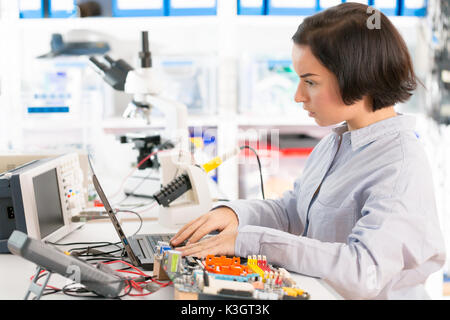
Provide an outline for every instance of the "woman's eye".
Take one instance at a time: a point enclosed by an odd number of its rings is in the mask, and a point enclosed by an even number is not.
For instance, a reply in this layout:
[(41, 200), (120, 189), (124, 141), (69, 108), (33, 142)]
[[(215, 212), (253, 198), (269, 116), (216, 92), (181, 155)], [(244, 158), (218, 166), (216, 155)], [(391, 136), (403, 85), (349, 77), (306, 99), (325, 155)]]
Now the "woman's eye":
[(309, 85), (309, 86), (313, 86), (315, 84), (311, 81), (307, 80), (305, 80), (305, 83)]

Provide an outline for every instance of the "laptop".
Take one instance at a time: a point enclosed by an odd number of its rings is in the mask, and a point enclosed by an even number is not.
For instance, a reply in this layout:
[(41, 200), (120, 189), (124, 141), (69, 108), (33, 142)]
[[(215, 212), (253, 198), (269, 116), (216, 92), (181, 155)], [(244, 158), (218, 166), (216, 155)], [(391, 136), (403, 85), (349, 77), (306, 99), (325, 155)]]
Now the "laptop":
[(145, 234), (135, 235), (127, 238), (120, 224), (117, 219), (113, 210), (96, 176), (89, 157), (89, 162), (92, 172), (92, 179), (96, 190), (115, 229), (118, 234), (121, 241), (132, 264), (137, 267), (141, 267), (145, 270), (153, 270), (154, 261), (154, 257), (156, 253), (156, 248), (158, 241), (163, 241), (168, 242), (176, 234)]

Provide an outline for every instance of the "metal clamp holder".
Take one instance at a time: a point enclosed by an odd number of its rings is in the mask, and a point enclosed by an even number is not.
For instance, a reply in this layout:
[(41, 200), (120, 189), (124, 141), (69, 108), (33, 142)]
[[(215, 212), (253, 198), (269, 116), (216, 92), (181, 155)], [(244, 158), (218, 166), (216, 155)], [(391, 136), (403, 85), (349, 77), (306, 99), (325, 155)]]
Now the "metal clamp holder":
[(46, 271), (47, 270), (43, 268), (39, 266), (38, 265), (37, 270), (37, 271), (30, 285), (24, 298), (24, 300), (28, 300), (29, 297), (31, 293), (35, 293), (35, 300), (39, 300), (41, 297), (43, 293), (52, 274), (52, 272), (48, 271), (48, 274), (45, 276), (43, 285), (40, 285), (36, 282), (39, 280), (39, 276), (42, 271)]

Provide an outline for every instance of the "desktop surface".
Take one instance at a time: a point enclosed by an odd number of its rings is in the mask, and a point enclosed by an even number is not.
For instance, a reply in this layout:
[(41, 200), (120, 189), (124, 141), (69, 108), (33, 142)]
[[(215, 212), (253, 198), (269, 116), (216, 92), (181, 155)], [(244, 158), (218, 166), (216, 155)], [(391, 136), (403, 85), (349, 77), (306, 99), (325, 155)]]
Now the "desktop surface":
[[(20, 300), (24, 298), (30, 284), (31, 278), (36, 272), (36, 266), (35, 264), (20, 257), (10, 254), (0, 254), (0, 300)], [(87, 223), (82, 227), (63, 238), (57, 243), (92, 242), (110, 242), (115, 243), (119, 241), (117, 234), (112, 224), (106, 219), (94, 220)], [(310, 293), (310, 300), (329, 300), (342, 299), (337, 293), (322, 280), (292, 273), (292, 277), (296, 280), (297, 284), (304, 290)], [(175, 233), (177, 230), (161, 226), (158, 221), (154, 213), (150, 213), (146, 216), (142, 216), (144, 222), (139, 232), (151, 234), (158, 233)], [(174, 300), (174, 289), (173, 284), (161, 288), (150, 294), (139, 296), (125, 296), (121, 299), (137, 299)], [(140, 225), (139, 221), (130, 214), (120, 213), (119, 219), (126, 235), (130, 235), (136, 232)], [(62, 287), (70, 283), (70, 280), (57, 274), (53, 274), (48, 284), (58, 288)], [(82, 298), (69, 296), (62, 293), (57, 293), (44, 296), (40, 299), (52, 300), (57, 299), (84, 299)], [(151, 275), (152, 271), (145, 271), (141, 269), (146, 275)], [(64, 246), (57, 249), (65, 250)], [(169, 281), (162, 281), (159, 283), (166, 283)]]

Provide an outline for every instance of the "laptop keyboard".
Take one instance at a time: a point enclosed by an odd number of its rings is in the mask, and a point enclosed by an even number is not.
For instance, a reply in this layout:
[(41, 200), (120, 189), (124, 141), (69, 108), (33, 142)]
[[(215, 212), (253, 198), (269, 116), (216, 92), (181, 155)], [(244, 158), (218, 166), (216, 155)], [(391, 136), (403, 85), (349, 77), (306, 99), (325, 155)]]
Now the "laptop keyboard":
[[(176, 234), (143, 234), (135, 236), (129, 238), (132, 249), (135, 254), (139, 260), (142, 267), (146, 270), (153, 270), (154, 257), (157, 253), (156, 247), (157, 247), (159, 241), (163, 241), (169, 243), (170, 239)], [(208, 236), (213, 235), (218, 233), (218, 231), (212, 231)], [(179, 246), (184, 246), (187, 242), (187, 238), (183, 243), (179, 244)], [(172, 248), (176, 250), (177, 246)]]
[(156, 246), (158, 245), (158, 241), (160, 241), (169, 242), (170, 240), (175, 234), (170, 234), (158, 235), (154, 234), (156, 235), (146, 235), (145, 237), (150, 245), (151, 250), (152, 248), (153, 254), (156, 254)]

